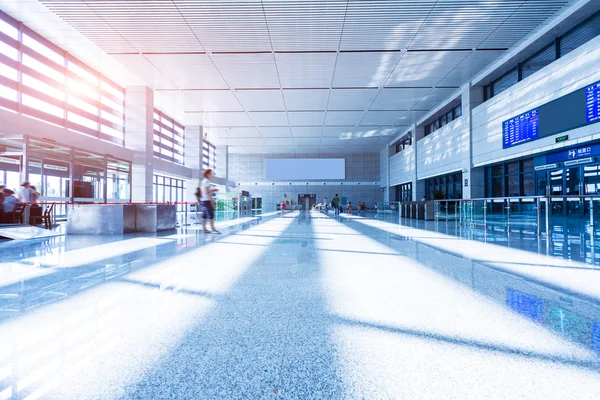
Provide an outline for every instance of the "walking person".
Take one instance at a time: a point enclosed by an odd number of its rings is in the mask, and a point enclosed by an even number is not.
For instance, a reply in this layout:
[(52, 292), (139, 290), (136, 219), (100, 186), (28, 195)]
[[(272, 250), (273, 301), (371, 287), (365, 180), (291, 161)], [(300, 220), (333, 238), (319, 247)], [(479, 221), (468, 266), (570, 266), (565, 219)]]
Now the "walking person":
[(214, 224), (214, 204), (213, 193), (219, 191), (211, 185), (210, 182), (214, 177), (212, 169), (208, 169), (203, 172), (204, 178), (201, 183), (200, 188), (200, 201), (203, 208), (202, 224), (202, 228), (204, 233), (211, 233), (211, 232), (206, 229), (206, 219), (208, 218), (210, 221), (210, 225), (212, 233), (220, 234), (220, 232), (215, 229)]
[(338, 195), (339, 194), (335, 194), (334, 199), (333, 197), (332, 204), (333, 206), (335, 211), (335, 215), (339, 215), (340, 213), (340, 208), (341, 200)]

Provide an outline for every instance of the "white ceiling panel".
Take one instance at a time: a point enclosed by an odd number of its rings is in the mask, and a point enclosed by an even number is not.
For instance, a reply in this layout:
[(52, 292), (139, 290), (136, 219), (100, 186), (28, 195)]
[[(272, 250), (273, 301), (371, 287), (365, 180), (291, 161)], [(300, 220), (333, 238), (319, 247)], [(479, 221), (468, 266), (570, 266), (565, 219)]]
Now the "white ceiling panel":
[(139, 76), (151, 87), (154, 89), (179, 89), (179, 87), (160, 71), (151, 64), (144, 56), (136, 54), (128, 54), (126, 55), (117, 55), (113, 56), (120, 64), (129, 69), (136, 71)]
[(431, 88), (385, 88), (379, 92), (379, 94), (371, 106), (371, 110), (409, 110), (413, 108), (415, 104), (431, 91)]
[(338, 50), (345, 16), (347, 1), (333, 0), (325, 2), (303, 1), (273, 1), (265, 0), (263, 5), (272, 45), (274, 51), (323, 50)]
[(268, 137), (290, 137), (292, 136), (290, 127), (286, 126), (281, 126), (283, 127), (260, 127), (258, 128), (263, 137), (267, 138)]
[(275, 90), (239, 90), (235, 91), (235, 95), (245, 110), (254, 111), (285, 111), (285, 106), (280, 89)]
[(426, 111), (411, 111), (406, 113), (397, 120), (394, 124), (394, 125), (409, 126), (409, 125), (417, 123), (419, 119), (423, 117), (428, 112)]
[(293, 139), (291, 138), (265, 138), (264, 140), (266, 141), (269, 146), (293, 146), (294, 144)]
[(272, 54), (265, 54), (260, 53), (256, 54), (212, 54), (212, 58), (215, 64), (231, 88), (279, 88), (280, 86), (276, 65)]
[(211, 60), (207, 54), (148, 54), (143, 56), (153, 65), (173, 82), (181, 89), (228, 89), (227, 83), (223, 79)]
[(322, 127), (291, 127), (292, 135), (294, 138), (305, 137), (312, 137), (310, 138), (320, 137), (322, 132)]
[(260, 1), (218, 1), (210, 2), (204, 1), (174, 0), (174, 3), (195, 35), (201, 42), (205, 50), (214, 52), (219, 51), (223, 52), (246, 51), (271, 51), (271, 46), (267, 24), (265, 19), (263, 7)]
[(205, 117), (211, 124), (214, 123), (218, 126), (224, 127), (243, 126), (253, 126), (252, 122), (248, 116), (243, 112), (214, 112), (210, 113), (205, 113)]
[(242, 111), (243, 109), (236, 97), (230, 90), (185, 90), (182, 92), (198, 105), (202, 111)]
[[(329, 1), (311, 0), (97, 0), (0, 0), (2, 8), (66, 47), (68, 51), (126, 86), (147, 85), (167, 92), (157, 94), (157, 106), (183, 116), (184, 122), (212, 127), (249, 128), (232, 133), (223, 129), (221, 138), (254, 138), (258, 131), (267, 138), (290, 138), (291, 133), (320, 131), (325, 138), (362, 136), (365, 130), (376, 136), (386, 135), (413, 123), (488, 64), (555, 15), (576, 2), (566, 0), (422, 0), (333, 0)], [(282, 144), (277, 151), (293, 149), (295, 145)], [(254, 152), (269, 145), (247, 145)], [(317, 145), (295, 144), (307, 149)], [(312, 127), (293, 131), (289, 127)], [(245, 152), (245, 146), (233, 146)]]
[(401, 55), (399, 52), (359, 52), (355, 53), (341, 53), (339, 54), (333, 82), (333, 87), (379, 87), (383, 86), (394, 69)]
[(403, 56), (385, 84), (385, 86), (407, 86), (411, 87), (418, 86), (433, 86), (438, 84), (441, 80), (470, 54), (470, 51), (431, 51), (429, 52), (407, 52)]
[(436, 88), (431, 90), (426, 96), (415, 105), (414, 109), (419, 110), (426, 110), (430, 109), (434, 107), (441, 101), (447, 99), (451, 95), (457, 91), (457, 89), (447, 88)]
[(288, 116), (289, 122), (291, 126), (319, 126), (323, 125), (324, 121), (325, 112), (288, 112)]
[(330, 126), (324, 126), (322, 133), (322, 137), (344, 137), (351, 136), (355, 130), (355, 126), (338, 126), (334, 127)]
[(285, 99), (285, 104), (288, 111), (298, 111), (305, 110), (310, 111), (319, 110), (323, 110), (327, 108), (329, 96), (329, 89), (292, 89), (288, 90), (283, 90), (283, 95)]
[(330, 87), (333, 77), (337, 55), (334, 53), (276, 53), (275, 57), (282, 88), (326, 88)]
[(328, 111), (325, 117), (325, 125), (335, 126), (346, 125), (355, 125), (359, 124), (365, 113), (362, 111)]
[(249, 112), (250, 116), (255, 125), (260, 127), (265, 126), (289, 126), (289, 123), (287, 115), (285, 112)]
[(360, 125), (370, 125), (368, 126), (377, 125), (391, 125), (395, 123), (401, 116), (406, 113), (403, 111), (368, 111), (360, 122)]
[(181, 91), (161, 90), (163, 91), (155, 91), (154, 100), (154, 106), (162, 112), (183, 123), (184, 113), (192, 111), (202, 111), (194, 101)]
[(379, 93), (378, 89), (366, 89), (332, 89), (328, 106), (328, 110), (349, 111), (367, 110)]

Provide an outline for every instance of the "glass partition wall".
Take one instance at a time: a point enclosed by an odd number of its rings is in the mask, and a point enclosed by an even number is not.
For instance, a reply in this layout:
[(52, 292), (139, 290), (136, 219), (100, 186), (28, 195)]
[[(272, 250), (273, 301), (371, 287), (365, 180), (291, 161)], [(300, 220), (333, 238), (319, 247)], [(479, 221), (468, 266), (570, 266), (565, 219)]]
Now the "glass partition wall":
[[(15, 139), (0, 137), (0, 183), (17, 192), (23, 180), (30, 182), (41, 195), (39, 202), (57, 202), (56, 210), (57, 216), (66, 216), (66, 203), (73, 202), (83, 203), (90, 202), (103, 202), (112, 203), (131, 201), (131, 163), (108, 155), (97, 154), (57, 144), (51, 141), (27, 137)], [(23, 168), (26, 162), (27, 167)]]

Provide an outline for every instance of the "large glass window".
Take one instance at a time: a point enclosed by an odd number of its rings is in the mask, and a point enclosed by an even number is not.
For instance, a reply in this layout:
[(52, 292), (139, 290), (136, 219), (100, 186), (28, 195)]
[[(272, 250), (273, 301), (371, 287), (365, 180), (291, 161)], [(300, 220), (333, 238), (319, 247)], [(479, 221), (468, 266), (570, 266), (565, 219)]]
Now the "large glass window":
[(490, 167), (486, 167), (486, 197), (509, 197), (530, 196), (535, 194), (534, 171), (534, 163), (532, 158), (528, 159), (495, 165)]
[(427, 179), (425, 183), (426, 187), (426, 199), (429, 200), (454, 199), (462, 199), (462, 171)]
[(437, 130), (462, 116), (462, 106), (460, 103), (459, 105), (452, 107), (438, 115), (434, 120), (428, 123), (424, 127), (424, 136), (427, 136)]
[(154, 156), (160, 158), (179, 164), (184, 164), (184, 127), (179, 123), (158, 110), (154, 109), (154, 131), (153, 142)]
[(205, 139), (203, 142), (203, 150), (202, 155), (203, 165), (203, 169), (212, 169), (216, 174), (216, 147)]
[(503, 76), (484, 86), (484, 101), (486, 101), (520, 81), (530, 76), (544, 67), (550, 64), (558, 58), (567, 54), (600, 35), (600, 11), (585, 20), (563, 35), (555, 38), (553, 41), (526, 60), (521, 60), (520, 63)]
[[(180, 203), (185, 202), (185, 186), (183, 180), (159, 175), (154, 175), (153, 187), (154, 201), (158, 203)], [(177, 211), (183, 211), (185, 204), (177, 204)]]
[[(0, 11), (0, 39), (0, 107), (21, 113), (25, 115), (121, 145), (124, 145), (124, 112), (125, 90), (103, 76), (99, 73), (27, 27)], [(22, 29), (22, 42), (19, 43), (19, 29)]]

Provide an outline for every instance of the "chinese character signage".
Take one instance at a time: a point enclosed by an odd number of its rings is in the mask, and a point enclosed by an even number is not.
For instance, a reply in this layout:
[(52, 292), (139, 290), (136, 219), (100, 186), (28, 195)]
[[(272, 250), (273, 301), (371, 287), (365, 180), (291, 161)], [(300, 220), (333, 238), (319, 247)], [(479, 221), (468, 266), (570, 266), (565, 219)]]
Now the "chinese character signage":
[(560, 162), (594, 156), (600, 154), (600, 144), (590, 144), (592, 145), (583, 146), (549, 154), (546, 157), (546, 163), (552, 163)]

